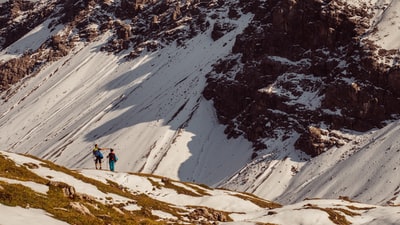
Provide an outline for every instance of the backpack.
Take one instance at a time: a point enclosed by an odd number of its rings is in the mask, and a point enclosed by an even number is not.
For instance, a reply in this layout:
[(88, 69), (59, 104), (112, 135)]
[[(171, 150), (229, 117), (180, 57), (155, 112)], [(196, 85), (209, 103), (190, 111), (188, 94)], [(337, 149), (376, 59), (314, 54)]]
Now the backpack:
[(113, 153), (110, 153), (109, 157), (111, 161), (117, 162), (116, 161), (118, 160), (117, 156)]
[(101, 160), (103, 157), (103, 156), (100, 150), (96, 150), (92, 151), (94, 152), (95, 157), (99, 157)]

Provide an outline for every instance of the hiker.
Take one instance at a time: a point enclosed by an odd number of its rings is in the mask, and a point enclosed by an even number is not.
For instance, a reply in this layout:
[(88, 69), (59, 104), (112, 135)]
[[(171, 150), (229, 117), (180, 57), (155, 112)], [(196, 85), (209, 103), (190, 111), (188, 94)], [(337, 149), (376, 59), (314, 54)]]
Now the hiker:
[(102, 165), (101, 164), (103, 157), (103, 153), (102, 155), (101, 150), (105, 150), (109, 148), (102, 148), (98, 147), (98, 146), (96, 143), (93, 149), (93, 154), (95, 157), (95, 168), (98, 169), (102, 169)]
[(114, 171), (115, 161), (116, 163), (118, 159), (114, 152), (114, 148), (113, 150), (111, 147), (110, 152), (107, 157), (108, 159), (109, 157), (109, 165), (110, 171)]

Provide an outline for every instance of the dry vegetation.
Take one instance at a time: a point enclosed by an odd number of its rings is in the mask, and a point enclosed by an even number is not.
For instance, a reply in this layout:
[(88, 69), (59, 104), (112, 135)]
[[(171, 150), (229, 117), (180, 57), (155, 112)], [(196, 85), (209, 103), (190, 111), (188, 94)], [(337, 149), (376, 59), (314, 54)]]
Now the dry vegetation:
[(236, 194), (232, 196), (238, 197), (242, 199), (247, 200), (259, 206), (259, 207), (271, 209), (283, 207), (280, 204), (262, 199), (259, 198), (251, 194), (247, 193), (242, 193), (240, 194)]
[[(5, 205), (12, 206), (29, 207), (42, 209), (57, 218), (70, 224), (82, 225), (93, 224), (108, 224), (112, 225), (117, 224), (135, 225), (136, 224), (165, 224), (165, 221), (161, 221), (155, 216), (151, 215), (150, 209), (162, 210), (179, 217), (179, 210), (173, 209), (170, 205), (150, 198), (144, 195), (134, 195), (120, 189), (114, 185), (109, 185), (83, 176), (77, 173), (56, 165), (49, 162), (42, 161), (41, 166), (45, 166), (53, 170), (59, 171), (70, 175), (84, 182), (96, 185), (103, 193), (112, 193), (132, 199), (132, 202), (136, 201), (142, 210), (136, 211), (127, 211), (123, 209), (124, 204), (102, 204), (91, 198), (80, 198), (79, 195), (69, 196), (65, 196), (62, 186), (51, 185), (51, 181), (40, 177), (30, 171), (27, 167), (34, 167), (32, 164), (19, 166), (15, 164), (12, 160), (0, 155), (0, 177), (22, 181), (31, 181), (49, 186), (49, 190), (45, 195), (36, 192), (30, 188), (20, 184), (11, 184), (4, 182), (0, 182), (0, 203)], [(73, 206), (79, 206), (83, 209), (88, 210), (84, 213)]]
[[(325, 212), (329, 215), (329, 219), (335, 224), (340, 225), (351, 225), (351, 222), (347, 220), (345, 216), (340, 213), (341, 212), (345, 212), (346, 215), (349, 215), (346, 213), (350, 213), (350, 211), (342, 209), (334, 208), (324, 208), (316, 206), (311, 204), (307, 204), (306, 207), (306, 209), (315, 209), (320, 210)], [(355, 214), (353, 215), (357, 215), (359, 214)], [(353, 214), (352, 211), (351, 214)]]
[[(103, 182), (89, 178), (77, 172), (33, 156), (26, 156), (38, 161), (18, 165), (13, 161), (0, 154), (0, 176), (8, 179), (19, 180), (21, 184), (10, 184), (4, 181), (0, 181), (0, 204), (11, 206), (29, 207), (42, 209), (55, 217), (70, 224), (82, 225), (91, 224), (107, 224), (111, 225), (122, 224), (126, 225), (141, 224), (175, 224), (179, 223), (192, 224), (212, 224), (218, 221), (232, 221), (230, 213), (206, 207), (190, 205), (184, 206), (177, 206), (151, 198), (150, 196), (142, 193), (134, 193), (130, 190), (110, 180)], [(33, 172), (41, 167), (63, 173), (83, 182), (96, 186), (102, 193), (115, 194), (131, 200), (125, 202), (115, 201), (110, 197), (102, 199), (76, 192), (74, 188), (66, 183), (54, 181), (52, 177), (48, 176), (44, 179)], [(148, 179), (155, 189), (172, 189), (178, 194), (195, 197), (210, 196), (213, 189), (206, 186), (192, 183), (176, 181), (168, 178), (147, 174), (134, 174)], [(238, 193), (235, 197), (249, 201), (263, 208), (274, 208), (281, 207), (279, 204), (260, 199), (253, 195), (245, 193)], [(22, 184), (26, 181), (48, 186), (49, 190), (46, 194), (39, 193)], [(154, 210), (161, 211), (171, 215), (176, 219), (162, 219), (152, 214)], [(138, 205), (138, 210), (130, 211), (123, 208), (130, 204)]]

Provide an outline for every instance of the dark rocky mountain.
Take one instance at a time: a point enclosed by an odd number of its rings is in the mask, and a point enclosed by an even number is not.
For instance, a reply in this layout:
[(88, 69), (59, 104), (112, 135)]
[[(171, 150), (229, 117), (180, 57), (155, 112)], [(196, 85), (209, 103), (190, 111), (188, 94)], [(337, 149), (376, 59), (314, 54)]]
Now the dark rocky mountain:
[[(378, 50), (374, 44), (361, 38), (369, 30), (369, 20), (372, 16), (366, 7), (359, 9), (340, 1), (290, 0), (256, 1), (242, 9), (253, 12), (255, 17), (244, 33), (237, 37), (231, 58), (223, 59), (216, 63), (214, 72), (208, 74), (208, 85), (203, 94), (209, 99), (213, 99), (220, 121), (227, 125), (226, 132), (228, 136), (244, 135), (253, 142), (255, 150), (266, 148), (261, 141), (265, 138), (274, 138), (281, 130), (289, 134), (295, 132), (301, 135), (295, 146), (313, 156), (318, 155), (329, 147), (343, 143), (346, 139), (325, 132), (328, 139), (321, 138), (323, 131), (318, 128), (331, 129), (346, 129), (358, 131), (366, 131), (370, 129), (380, 127), (388, 120), (396, 118), (400, 112), (397, 80), (399, 72), (397, 66), (390, 66), (380, 62), (382, 57), (397, 59), (397, 51)], [(301, 99), (308, 92), (314, 93), (313, 99), (319, 98), (320, 104), (312, 105), (313, 98), (302, 102), (293, 101), (293, 99)], [(274, 93), (273, 89), (279, 89), (281, 93)], [(264, 87), (272, 87), (269, 91)], [(243, 65), (238, 69), (238, 65)]]
[[(314, 157), (332, 146), (344, 144), (348, 140), (328, 130), (346, 129), (360, 131), (381, 127), (389, 120), (397, 118), (400, 113), (398, 52), (380, 49), (362, 36), (371, 31), (369, 20), (372, 16), (369, 7), (357, 8), (343, 1), (315, 0), (226, 1), (222, 0), (150, 1), (69, 0), (65, 1), (51, 0), (45, 6), (22, 0), (12, 0), (0, 5), (0, 48), (5, 49), (45, 20), (52, 19), (48, 27), (55, 31), (59, 25), (68, 27), (69, 32), (51, 37), (37, 49), (31, 49), (19, 57), (0, 63), (0, 88), (3, 99), (7, 99), (16, 90), (9, 87), (21, 79), (35, 74), (49, 62), (55, 61), (68, 54), (77, 40), (90, 42), (104, 32), (112, 32), (113, 36), (100, 50), (116, 54), (126, 49), (133, 48), (126, 61), (134, 59), (144, 50), (153, 51), (175, 43), (185, 47), (185, 41), (206, 30), (210, 25), (205, 14), (229, 6), (228, 19), (236, 20), (242, 12), (255, 14), (253, 19), (243, 33), (237, 36), (231, 55), (216, 62), (213, 71), (207, 75), (208, 84), (203, 93), (206, 98), (213, 101), (220, 122), (226, 125), (225, 135), (235, 138), (242, 135), (252, 142), (255, 152), (252, 157), (257, 157), (257, 151), (267, 147), (262, 141), (267, 138), (276, 138), (279, 134), (299, 134), (295, 147)], [(217, 40), (235, 27), (215, 13), (212, 19), (216, 21), (210, 38)], [(93, 22), (99, 26), (93, 27)]]

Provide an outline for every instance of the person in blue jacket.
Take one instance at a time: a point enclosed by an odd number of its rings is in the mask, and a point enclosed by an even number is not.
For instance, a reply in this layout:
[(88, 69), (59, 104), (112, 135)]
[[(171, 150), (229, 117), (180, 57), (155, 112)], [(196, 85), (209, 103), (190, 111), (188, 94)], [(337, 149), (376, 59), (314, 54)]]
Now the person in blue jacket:
[(109, 148), (100, 148), (96, 143), (93, 149), (93, 154), (95, 158), (95, 168), (98, 169), (102, 169), (102, 165), (101, 165), (103, 157), (103, 155), (101, 151), (101, 150), (105, 150)]

